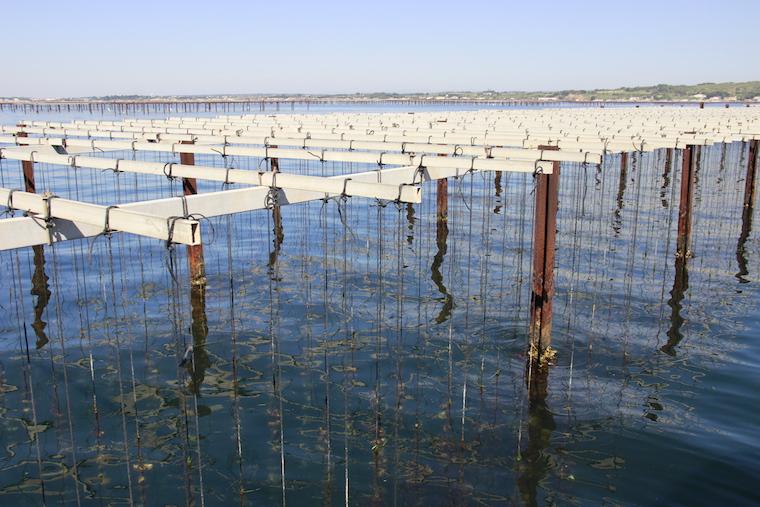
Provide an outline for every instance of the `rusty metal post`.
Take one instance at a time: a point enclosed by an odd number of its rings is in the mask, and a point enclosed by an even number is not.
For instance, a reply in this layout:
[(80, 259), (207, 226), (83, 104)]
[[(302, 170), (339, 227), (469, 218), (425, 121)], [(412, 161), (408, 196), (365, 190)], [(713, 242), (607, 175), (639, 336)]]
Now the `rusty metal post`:
[(694, 145), (688, 145), (682, 151), (682, 162), (678, 224), (677, 246), (676, 255), (682, 257), (690, 255), (689, 247), (691, 238), (692, 212), (697, 158), (699, 147)]
[(447, 220), (448, 214), (448, 179), (446, 178), (437, 180), (436, 195), (436, 200), (437, 220)]
[[(270, 161), (270, 168), (272, 172), (278, 172), (280, 171), (279, 164), (279, 159), (277, 158), (271, 158)], [(271, 145), (270, 148), (278, 148), (278, 146), (276, 145)]]
[(745, 179), (745, 188), (743, 206), (745, 209), (754, 207), (756, 175), (756, 169), (760, 140), (753, 140), (750, 142), (749, 149), (747, 171)]
[[(22, 163), (22, 167), (25, 191), (31, 193), (36, 193), (36, 188), (34, 170), (34, 162), (25, 160)], [(28, 134), (25, 132), (17, 132), (16, 137), (28, 137)], [(24, 126), (19, 124), (16, 126), (20, 128)]]
[[(533, 241), (533, 262), (530, 329), (530, 356), (532, 360), (540, 362), (549, 358), (546, 353), (550, 350), (552, 319), (552, 300), (554, 293), (554, 258), (555, 254), (560, 163), (555, 160), (552, 174), (537, 174), (537, 178)], [(538, 146), (544, 150), (557, 150), (557, 146)]]
[[(194, 285), (205, 283), (205, 267), (203, 251), (203, 244), (197, 245), (188, 245), (187, 248), (190, 278), (191, 276), (191, 284)], [(195, 178), (182, 178), (183, 192), (184, 196), (197, 195), (197, 182)], [(194, 153), (180, 153), (180, 164), (185, 165), (194, 165)], [(182, 141), (181, 144), (193, 144), (193, 141)]]

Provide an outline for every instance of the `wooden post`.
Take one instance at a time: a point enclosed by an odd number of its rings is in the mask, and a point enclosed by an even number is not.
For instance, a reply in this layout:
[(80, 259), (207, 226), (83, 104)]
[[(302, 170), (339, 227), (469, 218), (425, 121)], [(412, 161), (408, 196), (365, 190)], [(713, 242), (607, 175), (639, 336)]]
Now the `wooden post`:
[(678, 221), (678, 230), (676, 255), (681, 257), (690, 255), (689, 248), (691, 236), (692, 214), (693, 198), (697, 157), (699, 147), (694, 145), (688, 145), (682, 151), (682, 163), (680, 193)]
[[(552, 300), (554, 293), (554, 258), (555, 252), (560, 170), (560, 163), (556, 160), (553, 164), (553, 174), (537, 174), (533, 245), (533, 261), (530, 332), (530, 358), (540, 362), (547, 357), (551, 342), (552, 310)], [(538, 146), (543, 150), (558, 150), (557, 146)]]
[[(187, 246), (189, 269), (192, 285), (205, 283), (205, 267), (203, 251), (203, 244)], [(195, 178), (182, 178), (183, 190), (184, 196), (197, 195), (197, 182)], [(194, 153), (180, 153), (180, 164), (185, 165), (194, 165)], [(193, 141), (182, 141), (181, 144), (193, 144)]]

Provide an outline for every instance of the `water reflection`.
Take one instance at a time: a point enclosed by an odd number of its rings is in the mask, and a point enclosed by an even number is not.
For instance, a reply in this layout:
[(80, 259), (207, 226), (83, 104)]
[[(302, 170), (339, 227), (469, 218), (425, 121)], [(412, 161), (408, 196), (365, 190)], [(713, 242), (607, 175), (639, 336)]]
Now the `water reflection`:
[(501, 199), (500, 199), (502, 192), (502, 184), (501, 186), (502, 173), (496, 170), (494, 178), (495, 194), (497, 203), (494, 208), (493, 213), (495, 214), (499, 214), (502, 208)]
[(687, 263), (689, 258), (685, 255), (677, 255), (675, 263), (675, 270), (673, 287), (670, 293), (671, 296), (667, 303), (671, 307), (670, 327), (667, 333), (668, 338), (667, 343), (660, 349), (664, 352), (672, 356), (676, 356), (675, 347), (682, 341), (684, 337), (682, 329), (685, 320), (681, 313), (683, 309), (682, 303), (689, 286), (689, 279)]
[(524, 504), (533, 507), (538, 505), (538, 496), (537, 491), (541, 482), (548, 474), (551, 468), (550, 457), (546, 452), (550, 446), (552, 433), (556, 428), (554, 417), (547, 404), (549, 365), (529, 358), (526, 368), (527, 386), (529, 398), (529, 405), (527, 431), (527, 443), (524, 449), (520, 449), (520, 460), (518, 464), (518, 472), (517, 483), (520, 495)]
[(444, 299), (443, 306), (435, 319), (435, 323), (443, 323), (450, 317), (454, 304), (454, 299), (444, 283), (444, 278), (441, 269), (447, 252), (448, 226), (448, 221), (439, 217), (436, 223), (436, 250), (431, 267), (431, 279)]
[(34, 320), (32, 327), (37, 337), (36, 344), (37, 350), (43, 347), (50, 341), (45, 332), (47, 324), (42, 318), (50, 299), (51, 293), (49, 289), (49, 278), (45, 271), (45, 255), (43, 245), (33, 246), (34, 272), (32, 278), (32, 285), (31, 294), (36, 297), (34, 308)]
[(628, 153), (624, 151), (621, 155), (619, 179), (619, 183), (616, 200), (616, 207), (614, 212), (613, 227), (616, 237), (621, 232), (622, 222), (621, 212), (624, 206), (624, 198), (627, 182), (628, 160)]
[(752, 230), (753, 210), (753, 206), (744, 206), (742, 214), (742, 223), (741, 230), (736, 249), (736, 258), (739, 269), (735, 276), (739, 281), (741, 283), (748, 283), (751, 281), (746, 277), (749, 273), (746, 246), (748, 240)]
[(269, 254), (268, 266), (271, 274), (273, 274), (273, 270), (278, 258), (284, 238), (284, 233), (282, 223), (281, 205), (275, 201), (271, 209), (273, 226), (272, 231), (274, 236), (273, 241), (273, 247)]
[(673, 155), (674, 151), (671, 147), (666, 150), (666, 158), (662, 176), (663, 182), (660, 188), (660, 193), (661, 203), (663, 208), (668, 208), (668, 201), (666, 197), (667, 193), (667, 189), (669, 188), (671, 179), (670, 174), (672, 169), (673, 159)]
[(189, 388), (194, 394), (199, 395), (205, 376), (206, 370), (210, 367), (211, 363), (206, 344), (208, 333), (208, 321), (206, 311), (206, 280), (202, 279), (201, 281), (191, 284), (190, 292), (191, 304), (191, 332), (193, 340), (192, 361), (187, 363), (187, 367), (190, 374), (190, 383)]
[(411, 246), (413, 244), (414, 236), (414, 231), (415, 211), (413, 203), (407, 203), (406, 208), (406, 213), (408, 233), (406, 237), (407, 244)]

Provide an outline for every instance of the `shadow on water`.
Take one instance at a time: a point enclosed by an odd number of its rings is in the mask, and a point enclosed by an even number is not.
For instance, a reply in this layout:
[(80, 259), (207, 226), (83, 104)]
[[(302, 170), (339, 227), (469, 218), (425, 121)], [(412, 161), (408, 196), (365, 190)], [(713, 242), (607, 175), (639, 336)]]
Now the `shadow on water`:
[(45, 331), (47, 323), (41, 318), (50, 300), (51, 292), (49, 289), (49, 278), (45, 271), (45, 261), (44, 246), (33, 246), (34, 266), (31, 294), (37, 297), (34, 307), (34, 320), (32, 327), (37, 337), (36, 344), (37, 349), (44, 347), (49, 341)]

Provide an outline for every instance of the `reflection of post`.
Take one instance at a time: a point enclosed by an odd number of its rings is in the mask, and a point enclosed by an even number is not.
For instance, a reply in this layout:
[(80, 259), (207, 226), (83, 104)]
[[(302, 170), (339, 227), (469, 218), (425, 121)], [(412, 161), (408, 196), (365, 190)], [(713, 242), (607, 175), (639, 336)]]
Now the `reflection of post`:
[(32, 279), (32, 287), (31, 294), (38, 298), (34, 306), (34, 320), (32, 327), (37, 337), (36, 344), (37, 349), (42, 348), (49, 340), (44, 331), (46, 324), (42, 317), (51, 295), (48, 282), (49, 278), (45, 272), (45, 258), (43, 246), (40, 245), (33, 247), (34, 257), (34, 271)]
[(675, 347), (680, 343), (683, 338), (681, 330), (685, 320), (681, 315), (681, 311), (683, 307), (682, 302), (685, 296), (685, 293), (688, 288), (688, 278), (687, 257), (682, 255), (676, 257), (675, 264), (675, 272), (673, 288), (670, 293), (671, 297), (667, 303), (671, 308), (671, 326), (667, 332), (668, 342), (660, 349), (666, 353), (673, 356), (675, 355)]
[[(556, 235), (560, 170), (560, 162), (554, 161), (552, 174), (536, 174), (536, 198), (534, 222), (532, 290), (531, 297), (530, 346), (529, 355), (540, 361), (548, 358), (546, 353), (550, 351), (552, 319), (552, 300), (554, 293), (554, 262)], [(558, 150), (557, 146), (540, 146), (539, 149), (548, 150)]]
[(413, 203), (407, 203), (407, 214), (406, 212), (408, 226), (407, 227), (408, 231), (407, 238), (407, 242), (410, 247), (413, 243), (414, 237), (414, 231), (415, 211)]
[(444, 298), (444, 304), (436, 319), (437, 323), (445, 322), (449, 317), (454, 305), (452, 296), (447, 289), (444, 283), (441, 268), (447, 252), (448, 224), (446, 217), (439, 214), (436, 223), (436, 242), (437, 250), (431, 266), (431, 278), (437, 288)]
[[(187, 246), (189, 268), (191, 280), (191, 284), (201, 283), (205, 283), (205, 271), (203, 249), (203, 244), (191, 245)], [(186, 196), (197, 194), (197, 182), (195, 178), (182, 178), (183, 188), (183, 194)], [(183, 165), (194, 165), (194, 153), (180, 153), (180, 163)], [(182, 141), (182, 144), (193, 144), (193, 141)]]
[(695, 167), (697, 159), (695, 153), (699, 151), (699, 147), (692, 145), (687, 145), (683, 151), (682, 158), (681, 185), (680, 192), (677, 245), (676, 256), (690, 256), (689, 248), (691, 236), (692, 214), (693, 198), (695, 178)]
[(550, 467), (549, 457), (544, 452), (549, 446), (552, 432), (557, 428), (553, 416), (546, 403), (548, 378), (548, 365), (534, 362), (533, 366), (529, 365), (528, 369), (530, 376), (528, 380), (529, 399), (528, 440), (526, 448), (521, 451), (521, 459), (518, 465), (518, 475), (517, 482), (521, 497), (525, 504), (532, 507), (538, 505), (537, 490), (540, 483), (545, 477)]
[(736, 255), (739, 270), (735, 277), (742, 283), (748, 283), (749, 281), (746, 277), (748, 274), (746, 251), (746, 243), (751, 232), (755, 197), (756, 175), (756, 169), (758, 154), (758, 145), (760, 141), (754, 140), (750, 142), (748, 165), (745, 180), (745, 188), (743, 204), (741, 233), (737, 244)]
[(495, 195), (497, 199), (497, 202), (493, 210), (494, 214), (499, 214), (501, 210), (502, 206), (502, 200), (500, 199), (502, 192), (502, 188), (501, 181), (502, 175), (501, 171), (496, 171), (494, 178), (495, 191)]
[[(284, 234), (282, 224), (282, 217), (280, 203), (275, 202), (272, 207), (273, 231), (274, 236), (273, 245), (273, 249), (269, 257), (269, 261), (268, 265), (270, 269), (273, 268), (277, 260), (284, 238)], [(276, 173), (280, 172), (278, 158), (270, 158), (270, 168), (272, 172)], [(274, 145), (269, 148), (278, 148)]]
[(281, 206), (275, 202), (272, 208), (273, 228), (274, 239), (273, 240), (273, 248), (270, 253), (268, 265), (270, 269), (273, 268), (277, 260), (284, 239), (284, 235), (282, 223)]
[(660, 195), (661, 201), (663, 208), (668, 208), (668, 202), (666, 198), (666, 191), (670, 184), (670, 174), (672, 169), (673, 159), (673, 148), (666, 148), (666, 155), (665, 164), (662, 177), (663, 181), (661, 188)]
[(628, 156), (628, 152), (622, 152), (621, 157), (620, 167), (619, 186), (617, 196), (617, 206), (614, 212), (615, 218), (613, 226), (613, 229), (616, 234), (620, 233), (622, 223), (621, 212), (624, 205), (624, 198), (627, 182)]
[(210, 364), (210, 360), (206, 346), (206, 342), (208, 334), (208, 324), (205, 305), (206, 299), (206, 281), (204, 277), (197, 282), (192, 284), (190, 289), (191, 305), (191, 314), (192, 320), (191, 327), (191, 331), (193, 338), (193, 352), (191, 368), (191, 391), (196, 394), (200, 394), (200, 388), (205, 377), (205, 372)]

